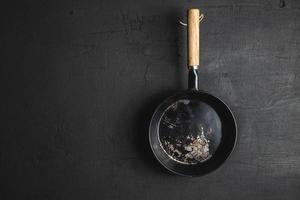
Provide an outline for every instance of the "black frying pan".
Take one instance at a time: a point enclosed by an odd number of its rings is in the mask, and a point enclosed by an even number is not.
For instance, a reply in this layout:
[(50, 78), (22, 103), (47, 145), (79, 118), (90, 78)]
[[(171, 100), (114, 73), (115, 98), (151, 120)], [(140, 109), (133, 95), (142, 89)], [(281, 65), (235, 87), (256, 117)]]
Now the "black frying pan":
[(180, 175), (189, 176), (198, 176), (203, 175), (212, 171), (219, 167), (226, 160), (233, 150), (237, 139), (237, 131), (236, 122), (232, 112), (229, 108), (223, 101), (216, 97), (203, 91), (198, 91), (198, 79), (199, 51), (199, 9), (189, 9), (187, 13), (188, 25), (187, 29), (188, 33), (188, 48), (189, 90), (173, 95), (161, 103), (155, 111), (150, 124), (149, 133), (149, 139), (152, 150), (158, 161), (168, 170)]

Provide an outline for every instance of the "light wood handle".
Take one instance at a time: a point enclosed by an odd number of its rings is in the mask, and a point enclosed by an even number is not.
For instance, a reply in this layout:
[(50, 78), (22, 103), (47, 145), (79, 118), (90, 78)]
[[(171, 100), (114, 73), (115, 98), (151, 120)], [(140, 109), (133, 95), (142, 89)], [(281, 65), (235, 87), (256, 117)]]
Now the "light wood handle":
[(188, 53), (187, 51), (188, 57), (188, 66), (199, 66), (199, 58), (200, 48), (199, 50), (200, 45), (200, 41), (199, 34), (200, 30), (199, 21), (200, 13), (199, 9), (189, 9), (187, 12), (187, 25), (188, 45)]

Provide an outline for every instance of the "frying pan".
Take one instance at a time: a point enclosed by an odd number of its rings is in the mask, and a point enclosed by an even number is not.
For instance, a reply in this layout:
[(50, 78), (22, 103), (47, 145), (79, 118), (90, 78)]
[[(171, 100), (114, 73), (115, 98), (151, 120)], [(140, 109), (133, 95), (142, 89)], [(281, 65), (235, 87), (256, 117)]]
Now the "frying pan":
[(234, 149), (237, 137), (237, 127), (235, 118), (229, 107), (220, 99), (206, 92), (198, 90), (199, 45), (200, 41), (199, 36), (199, 27), (200, 11), (197, 9), (188, 9), (187, 14), (188, 55), (188, 91), (180, 92), (166, 99), (158, 106), (153, 115), (150, 123), (149, 132), (149, 140), (152, 151), (157, 159), (166, 169), (179, 175), (188, 176), (200, 176), (208, 173), (216, 169), (224, 163)]

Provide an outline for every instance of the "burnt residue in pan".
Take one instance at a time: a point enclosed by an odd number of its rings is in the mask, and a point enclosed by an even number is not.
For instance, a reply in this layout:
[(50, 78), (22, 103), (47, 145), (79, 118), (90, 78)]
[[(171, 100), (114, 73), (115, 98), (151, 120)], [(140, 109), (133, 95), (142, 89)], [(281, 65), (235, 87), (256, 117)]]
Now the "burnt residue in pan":
[(183, 99), (177, 101), (168, 107), (164, 112), (160, 121), (159, 134), (160, 145), (168, 156), (175, 161), (185, 164), (196, 164), (208, 160), (216, 150), (220, 143), (221, 139), (221, 123), (219, 117), (212, 107), (205, 103), (194, 100), (187, 99)]

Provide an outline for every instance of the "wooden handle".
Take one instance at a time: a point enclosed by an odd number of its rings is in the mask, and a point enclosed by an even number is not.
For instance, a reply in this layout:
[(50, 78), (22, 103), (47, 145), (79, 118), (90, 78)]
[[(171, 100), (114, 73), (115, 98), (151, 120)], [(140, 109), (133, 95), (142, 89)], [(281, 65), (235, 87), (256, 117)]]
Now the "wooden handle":
[(187, 51), (188, 57), (188, 66), (197, 66), (199, 65), (200, 41), (199, 34), (200, 30), (199, 21), (200, 13), (199, 9), (189, 9), (187, 12), (187, 25), (188, 45), (188, 53)]

